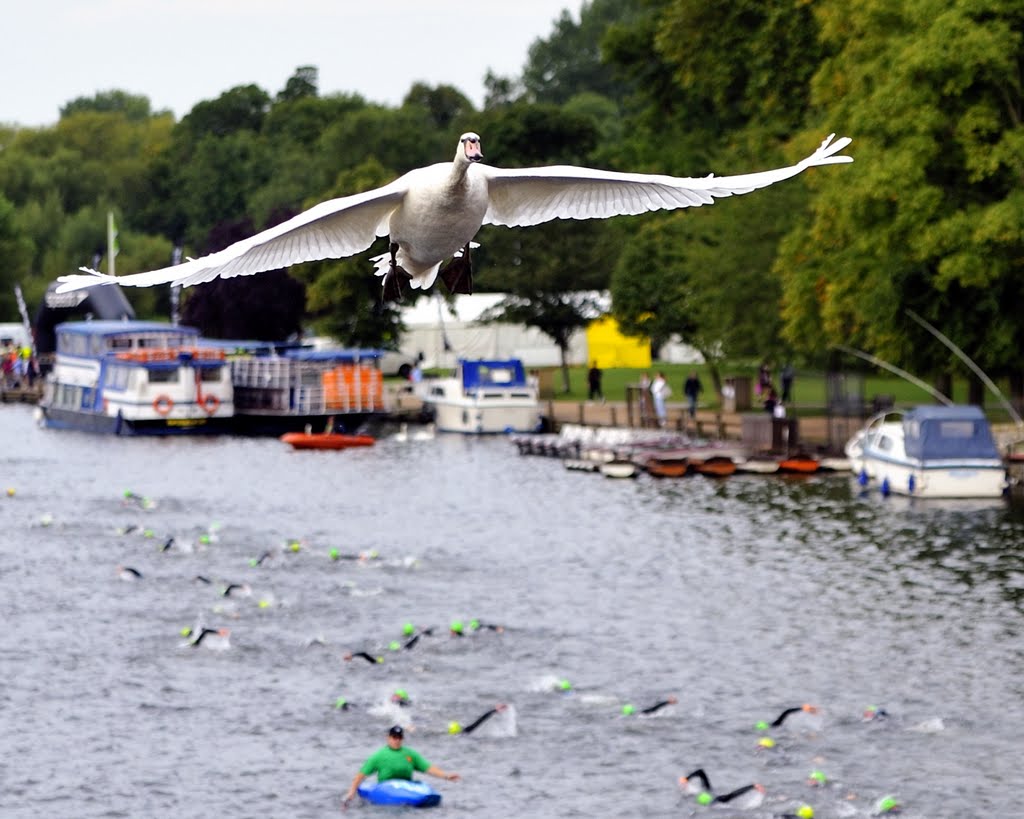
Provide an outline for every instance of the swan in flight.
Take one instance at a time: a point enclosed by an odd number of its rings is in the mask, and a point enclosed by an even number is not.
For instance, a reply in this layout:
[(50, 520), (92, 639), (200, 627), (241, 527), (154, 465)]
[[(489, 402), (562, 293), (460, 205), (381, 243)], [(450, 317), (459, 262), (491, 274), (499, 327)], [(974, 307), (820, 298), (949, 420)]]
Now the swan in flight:
[(481, 138), (474, 132), (461, 134), (453, 161), (416, 169), (377, 189), (324, 202), (284, 222), (212, 254), (174, 266), (115, 278), (84, 267), (84, 273), (59, 277), (58, 294), (104, 283), (143, 287), (169, 283), (186, 287), (220, 278), (249, 275), (311, 261), (352, 256), (367, 249), (378, 236), (390, 236), (389, 251), (373, 260), (382, 279), (384, 300), (401, 298), (403, 284), (413, 288), (430, 288), (439, 274), (451, 293), (472, 293), (470, 242), (482, 225), (530, 226), (557, 219), (593, 219), (711, 204), (718, 198), (747, 193), (793, 177), (810, 167), (853, 162), (851, 157), (838, 154), (852, 141), (847, 136), (834, 141), (833, 133), (809, 156), (790, 167), (736, 176), (691, 178), (609, 171), (573, 166), (502, 169), (482, 164)]

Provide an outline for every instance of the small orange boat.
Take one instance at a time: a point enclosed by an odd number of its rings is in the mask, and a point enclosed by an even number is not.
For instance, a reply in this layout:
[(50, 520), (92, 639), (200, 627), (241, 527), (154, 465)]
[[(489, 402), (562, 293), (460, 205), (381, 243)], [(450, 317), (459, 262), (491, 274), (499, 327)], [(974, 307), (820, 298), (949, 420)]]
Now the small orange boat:
[(295, 449), (307, 449), (340, 450), (350, 448), (372, 446), (376, 443), (376, 439), (371, 436), (361, 435), (350, 435), (338, 433), (314, 433), (294, 432), (281, 435), (280, 440), (291, 445)]
[(648, 473), (655, 477), (677, 478), (685, 476), (689, 470), (689, 462), (687, 458), (675, 459), (661, 459), (654, 457), (647, 459), (645, 464), (645, 468)]
[(779, 471), (783, 472), (809, 474), (816, 472), (820, 469), (820, 461), (812, 456), (804, 455), (796, 455), (782, 459), (779, 463)]
[(736, 463), (731, 458), (724, 456), (714, 456), (701, 461), (693, 461), (691, 462), (695, 470), (701, 474), (711, 477), (723, 477), (733, 475), (737, 469)]

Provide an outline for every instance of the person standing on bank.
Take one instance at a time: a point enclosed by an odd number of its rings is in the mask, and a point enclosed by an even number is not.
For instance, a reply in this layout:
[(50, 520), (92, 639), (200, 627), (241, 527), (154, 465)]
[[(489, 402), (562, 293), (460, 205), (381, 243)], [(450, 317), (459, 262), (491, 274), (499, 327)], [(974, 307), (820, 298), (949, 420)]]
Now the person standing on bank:
[(589, 391), (588, 396), (588, 400), (594, 400), (599, 399), (603, 400), (603, 395), (601, 386), (602, 376), (602, 372), (598, 367), (596, 359), (588, 372), (588, 385)]
[(791, 363), (787, 362), (781, 370), (781, 384), (782, 392), (781, 399), (782, 403), (787, 404), (791, 401), (792, 393), (792, 389), (795, 372)]
[(683, 392), (688, 401), (688, 412), (692, 421), (695, 417), (699, 394), (704, 390), (701, 382), (695, 371), (691, 371), (684, 384)]
[(395, 725), (388, 730), (387, 745), (379, 749), (368, 758), (354, 778), (350, 787), (343, 800), (343, 808), (347, 806), (356, 795), (359, 787), (366, 778), (376, 773), (379, 781), (394, 779), (412, 780), (414, 771), (420, 771), (447, 781), (458, 781), (460, 777), (459, 773), (445, 771), (430, 763), (417, 752), (410, 748), (403, 747), (404, 731), (400, 725)]
[(652, 397), (658, 426), (662, 428), (666, 427), (666, 420), (667, 412), (665, 403), (667, 399), (671, 394), (671, 389), (668, 385), (663, 373), (659, 370), (650, 386), (650, 390)]

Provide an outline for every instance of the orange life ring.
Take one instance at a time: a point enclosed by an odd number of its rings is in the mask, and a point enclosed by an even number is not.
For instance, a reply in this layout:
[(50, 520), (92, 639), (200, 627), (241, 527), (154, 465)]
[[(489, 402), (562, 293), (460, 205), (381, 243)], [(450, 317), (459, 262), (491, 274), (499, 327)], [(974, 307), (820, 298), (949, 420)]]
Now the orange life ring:
[(216, 395), (208, 394), (202, 398), (200, 403), (204, 410), (210, 415), (214, 414), (219, 407), (221, 403), (220, 399)]
[(166, 395), (161, 395), (153, 400), (153, 409), (159, 414), (165, 416), (170, 412), (174, 405), (174, 403), (170, 397)]

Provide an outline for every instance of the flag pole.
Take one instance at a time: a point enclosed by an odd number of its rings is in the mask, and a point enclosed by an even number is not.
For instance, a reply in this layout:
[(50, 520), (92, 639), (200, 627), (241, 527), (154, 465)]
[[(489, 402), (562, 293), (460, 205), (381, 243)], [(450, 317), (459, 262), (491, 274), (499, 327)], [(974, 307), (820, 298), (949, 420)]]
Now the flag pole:
[(108, 211), (107, 219), (108, 261), (108, 273), (111, 277), (115, 275), (115, 258), (118, 252), (117, 243), (117, 233), (114, 222), (114, 216), (112, 211)]

